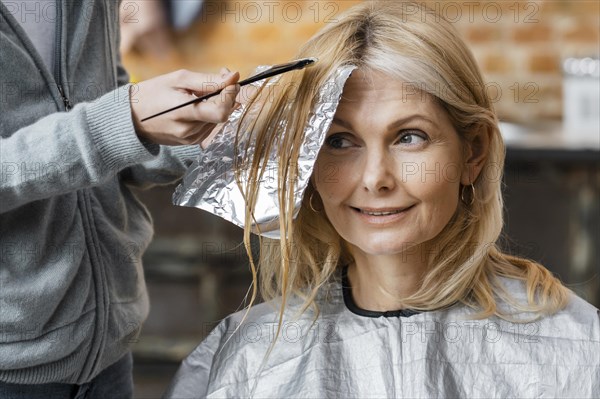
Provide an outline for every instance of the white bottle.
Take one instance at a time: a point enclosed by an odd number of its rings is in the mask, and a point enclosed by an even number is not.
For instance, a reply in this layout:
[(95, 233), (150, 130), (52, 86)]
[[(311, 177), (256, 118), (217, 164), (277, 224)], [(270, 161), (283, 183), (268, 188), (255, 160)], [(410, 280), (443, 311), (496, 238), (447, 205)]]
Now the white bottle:
[(570, 136), (577, 136), (593, 140), (600, 140), (600, 59), (595, 59), (589, 58), (568, 58), (563, 63), (564, 80), (563, 81), (563, 121), (564, 131)]

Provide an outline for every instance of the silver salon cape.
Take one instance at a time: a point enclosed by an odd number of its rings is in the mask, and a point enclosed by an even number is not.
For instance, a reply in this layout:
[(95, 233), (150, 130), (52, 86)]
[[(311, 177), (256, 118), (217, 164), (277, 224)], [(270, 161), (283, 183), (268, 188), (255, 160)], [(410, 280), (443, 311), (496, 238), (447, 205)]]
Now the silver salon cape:
[[(466, 318), (474, 311), (459, 303), (445, 310), (419, 313), (403, 312), (381, 313), (362, 311), (354, 306), (348, 289), (343, 291), (341, 281), (331, 283), (318, 298), (321, 313), (315, 322), (311, 313), (293, 320), (292, 315), (297, 309), (297, 303), (288, 303), (280, 335), (265, 365), (260, 366), (275, 334), (278, 314), (269, 303), (254, 305), (241, 325), (245, 310), (226, 317), (184, 361), (166, 394), (166, 398), (233, 398), (244, 397), (267, 398), (505, 398), (509, 397), (530, 398), (600, 398), (600, 330), (598, 309), (574, 295), (568, 307), (555, 315), (531, 323), (517, 324), (494, 318), (473, 321)], [(524, 284), (515, 280), (501, 279), (515, 298), (526, 299)]]

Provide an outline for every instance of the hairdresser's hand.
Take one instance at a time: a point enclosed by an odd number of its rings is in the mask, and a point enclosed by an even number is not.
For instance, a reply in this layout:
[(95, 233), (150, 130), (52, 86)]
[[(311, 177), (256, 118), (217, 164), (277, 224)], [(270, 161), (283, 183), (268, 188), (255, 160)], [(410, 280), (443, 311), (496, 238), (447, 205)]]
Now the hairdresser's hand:
[[(246, 106), (253, 97), (254, 97), (258, 90), (258, 87), (253, 85), (247, 85), (240, 88), (239, 92), (236, 98), (236, 102), (237, 102), (239, 106)], [(210, 145), (214, 139), (219, 133), (223, 127), (223, 124), (218, 124), (213, 130), (200, 144), (202, 149), (206, 149)]]
[[(182, 145), (197, 144), (203, 141), (213, 130), (216, 124), (227, 120), (232, 111), (240, 105), (235, 101), (239, 90), (237, 83), (239, 79), (239, 73), (221, 69), (221, 75), (204, 74), (183, 70), (163, 75), (144, 81), (132, 86), (130, 90), (130, 98), (133, 121), (138, 136), (154, 143), (168, 145)], [(144, 122), (141, 119), (193, 99), (194, 95), (201, 96), (215, 91), (224, 87), (223, 92), (203, 102), (189, 105)]]

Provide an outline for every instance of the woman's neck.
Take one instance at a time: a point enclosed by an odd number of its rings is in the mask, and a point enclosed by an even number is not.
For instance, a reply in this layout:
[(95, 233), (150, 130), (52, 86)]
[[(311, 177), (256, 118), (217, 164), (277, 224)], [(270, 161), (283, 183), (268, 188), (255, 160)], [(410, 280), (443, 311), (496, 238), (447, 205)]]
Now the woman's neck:
[[(359, 250), (352, 251), (355, 262), (348, 266), (348, 277), (352, 290), (352, 296), (355, 303), (360, 309), (375, 311), (391, 311), (404, 309), (403, 299), (408, 297), (416, 292), (420, 286), (422, 277), (425, 271), (426, 264), (422, 257), (404, 254), (384, 255), (375, 256), (366, 254)], [(410, 251), (415, 253), (420, 251)]]

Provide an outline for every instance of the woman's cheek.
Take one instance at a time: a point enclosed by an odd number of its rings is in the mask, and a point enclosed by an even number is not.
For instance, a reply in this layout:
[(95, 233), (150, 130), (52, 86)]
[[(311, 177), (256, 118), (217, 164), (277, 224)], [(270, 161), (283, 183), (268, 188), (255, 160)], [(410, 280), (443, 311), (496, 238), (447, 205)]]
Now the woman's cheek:
[(460, 166), (456, 161), (444, 156), (446, 154), (428, 154), (418, 153), (414, 154), (408, 153), (404, 153), (402, 157), (398, 157), (396, 170), (400, 172), (398, 174), (399, 179), (402, 183), (415, 184), (420, 184), (430, 186), (447, 183), (460, 182), (460, 178), (461, 170)]
[(317, 189), (322, 197), (332, 198), (336, 196), (336, 193), (343, 191), (348, 185), (349, 180), (355, 178), (357, 172), (354, 167), (353, 163), (337, 159), (340, 157), (330, 157), (321, 155), (315, 167), (315, 184)]

